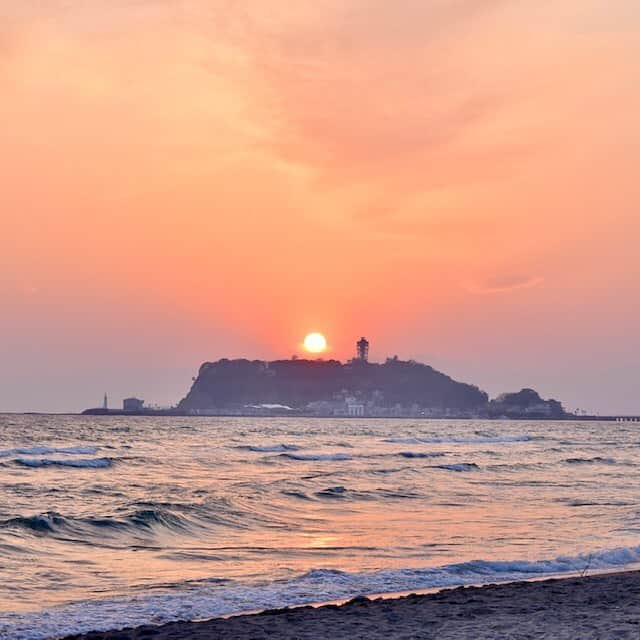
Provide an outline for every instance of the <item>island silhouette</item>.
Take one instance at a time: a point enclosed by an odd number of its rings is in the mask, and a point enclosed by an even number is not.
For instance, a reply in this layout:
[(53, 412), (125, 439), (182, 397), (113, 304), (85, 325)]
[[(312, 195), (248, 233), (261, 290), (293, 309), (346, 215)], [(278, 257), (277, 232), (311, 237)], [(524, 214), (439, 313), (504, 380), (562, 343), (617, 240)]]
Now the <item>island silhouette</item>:
[(295, 357), (270, 361), (226, 358), (202, 364), (187, 395), (171, 410), (156, 410), (145, 408), (142, 401), (135, 398), (125, 398), (123, 409), (117, 411), (105, 408), (88, 410), (84, 413), (103, 414), (240, 415), (292, 415), (326, 417), (401, 417), (432, 418), (449, 417), (472, 418), (562, 418), (567, 415), (561, 403), (555, 400), (544, 400), (532, 389), (503, 394), (493, 400), (476, 385), (460, 382), (426, 364), (393, 356), (381, 363), (369, 362), (369, 342), (363, 337), (356, 344), (356, 357), (344, 363), (334, 359), (307, 359)]

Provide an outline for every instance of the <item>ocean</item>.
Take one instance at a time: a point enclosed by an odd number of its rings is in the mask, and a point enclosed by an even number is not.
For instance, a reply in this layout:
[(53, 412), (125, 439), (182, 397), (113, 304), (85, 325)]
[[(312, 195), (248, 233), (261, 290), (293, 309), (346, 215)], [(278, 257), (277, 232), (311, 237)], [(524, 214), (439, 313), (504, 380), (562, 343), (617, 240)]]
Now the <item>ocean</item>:
[(340, 599), (355, 596), (629, 567), (640, 560), (640, 425), (630, 423), (424, 420), (28, 416), (0, 415), (0, 639), (35, 640), (85, 631), (185, 619), (199, 619), (245, 611)]

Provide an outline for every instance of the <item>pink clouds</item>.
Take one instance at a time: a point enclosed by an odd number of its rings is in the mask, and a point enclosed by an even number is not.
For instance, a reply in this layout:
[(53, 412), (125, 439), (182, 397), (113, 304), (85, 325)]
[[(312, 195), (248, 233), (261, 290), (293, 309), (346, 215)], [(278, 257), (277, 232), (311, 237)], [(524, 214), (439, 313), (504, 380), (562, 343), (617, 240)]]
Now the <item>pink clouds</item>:
[[(9, 343), (32, 342), (34, 309), (24, 298), (44, 300), (38, 313), (50, 319), (36, 338), (53, 353), (69, 316), (88, 319), (77, 329), (89, 344), (98, 325), (106, 343), (127, 341), (121, 322), (139, 327), (156, 316), (158, 333), (138, 336), (148, 353), (167, 346), (161, 336), (183, 335), (189, 358), (214, 357), (230, 344), (260, 356), (287, 355), (310, 324), (330, 334), (338, 356), (350, 353), (352, 333), (371, 332), (390, 350), (428, 359), (437, 343), (443, 367), (483, 352), (478, 336), (492, 345), (492, 381), (511, 365), (510, 340), (534, 339), (539, 330), (571, 343), (576, 359), (592, 335), (602, 335), (614, 321), (596, 311), (611, 304), (630, 314), (638, 297), (637, 212), (640, 194), (636, 177), (640, 146), (638, 71), (640, 21), (632, 3), (622, 0), (616, 8), (599, 0), (569, 0), (563, 3), (462, 0), (346, 0), (238, 2), (93, 0), (77, 6), (63, 1), (13, 3), (0, 28), (0, 141), (2, 293), (10, 310)], [(17, 349), (5, 357), (6, 363), (21, 357)], [(640, 346), (631, 336), (630, 359)]]

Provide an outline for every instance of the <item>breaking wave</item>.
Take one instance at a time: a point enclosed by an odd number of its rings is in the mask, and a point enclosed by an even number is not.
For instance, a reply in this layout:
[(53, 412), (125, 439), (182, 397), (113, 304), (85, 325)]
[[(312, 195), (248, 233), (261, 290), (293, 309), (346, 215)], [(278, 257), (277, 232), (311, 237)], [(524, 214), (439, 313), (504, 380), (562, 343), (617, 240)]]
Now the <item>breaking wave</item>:
[(67, 535), (71, 533), (79, 539), (86, 543), (92, 542), (93, 536), (104, 536), (108, 530), (112, 530), (116, 533), (126, 529), (133, 529), (148, 530), (157, 526), (184, 531), (193, 523), (183, 516), (164, 509), (138, 509), (121, 518), (105, 517), (67, 517), (53, 511), (32, 516), (16, 517), (0, 521), (0, 528), (20, 529), (38, 535)]
[(15, 463), (22, 466), (34, 468), (56, 466), (61, 467), (84, 468), (106, 468), (111, 467), (113, 462), (111, 458), (103, 457), (104, 458), (81, 459), (60, 459), (38, 458), (18, 458), (14, 460)]
[(73, 541), (99, 547), (130, 546), (154, 537), (157, 531), (168, 531), (181, 536), (198, 536), (207, 535), (222, 528), (241, 530), (253, 527), (267, 526), (271, 529), (282, 524), (278, 517), (266, 510), (258, 509), (253, 503), (233, 502), (222, 498), (202, 503), (138, 502), (131, 504), (126, 512), (113, 514), (84, 516), (65, 515), (55, 511), (26, 516), (17, 516), (0, 520), (0, 529), (11, 529), (24, 535), (49, 536), (65, 541), (72, 537)]
[(43, 640), (47, 638), (147, 624), (159, 624), (177, 620), (197, 620), (239, 613), (244, 611), (310, 604), (370, 594), (407, 592), (414, 590), (452, 587), (493, 582), (506, 582), (538, 577), (581, 573), (587, 570), (619, 569), (640, 562), (640, 546), (607, 550), (588, 554), (535, 561), (517, 560), (494, 561), (478, 560), (429, 568), (395, 569), (354, 573), (333, 569), (314, 569), (292, 579), (268, 583), (249, 583), (206, 581), (196, 589), (188, 585), (169, 592), (73, 603), (35, 613), (15, 614), (0, 620), (0, 636), (17, 640)]

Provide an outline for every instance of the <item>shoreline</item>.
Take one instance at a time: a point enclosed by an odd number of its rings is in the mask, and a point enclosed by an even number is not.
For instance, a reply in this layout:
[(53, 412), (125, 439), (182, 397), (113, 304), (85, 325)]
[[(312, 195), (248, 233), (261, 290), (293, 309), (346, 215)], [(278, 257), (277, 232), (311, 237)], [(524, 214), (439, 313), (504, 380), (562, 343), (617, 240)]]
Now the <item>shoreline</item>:
[(139, 627), (66, 636), (63, 640), (137, 640), (141, 639), (180, 640), (279, 638), (283, 640), (329, 638), (336, 640), (351, 638), (385, 639), (402, 638), (472, 639), (531, 638), (598, 640), (640, 637), (640, 570), (625, 571), (596, 573), (585, 576), (542, 578), (522, 581), (441, 589), (427, 593), (412, 593), (407, 595), (359, 596), (345, 602), (283, 608), (190, 622), (178, 621), (157, 626), (147, 625)]
[[(438, 586), (386, 592), (365, 593), (354, 596), (280, 607), (277, 609), (286, 609), (293, 610), (299, 608), (312, 607), (317, 609), (327, 606), (341, 606), (358, 597), (364, 597), (370, 600), (396, 600), (413, 595), (432, 595), (441, 592), (464, 588), (481, 588), (496, 585), (505, 585), (517, 583), (533, 583), (551, 580), (560, 580), (576, 578), (585, 578), (603, 575), (640, 572), (640, 563), (631, 563), (618, 570), (610, 568), (602, 569), (587, 569), (585, 574), (579, 570), (563, 573), (552, 573), (532, 576), (528, 578), (521, 578), (502, 581), (498, 580), (472, 583), (454, 586)], [(218, 616), (199, 618), (191, 622), (205, 622), (216, 619), (226, 619), (237, 617), (262, 614), (266, 609), (257, 609), (236, 612)]]
[(171, 410), (127, 411), (114, 409), (106, 411), (90, 409), (78, 412), (0, 412), (0, 415), (20, 416), (117, 417), (168, 417), (209, 419), (214, 418), (253, 418), (268, 419), (297, 418), (327, 420), (405, 420), (434, 421), (477, 421), (501, 423), (512, 422), (549, 422), (553, 423), (562, 422), (613, 422), (633, 424), (640, 423), (640, 416), (622, 415), (590, 415), (580, 416), (569, 414), (557, 418), (533, 416), (505, 417), (474, 416), (474, 417), (457, 415), (453, 416), (423, 416), (401, 415), (394, 416), (372, 415), (365, 416), (333, 415), (323, 415), (299, 413), (276, 414), (272, 413), (225, 413), (207, 414), (176, 412)]

